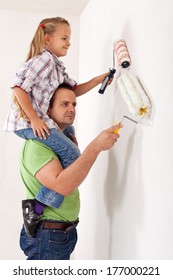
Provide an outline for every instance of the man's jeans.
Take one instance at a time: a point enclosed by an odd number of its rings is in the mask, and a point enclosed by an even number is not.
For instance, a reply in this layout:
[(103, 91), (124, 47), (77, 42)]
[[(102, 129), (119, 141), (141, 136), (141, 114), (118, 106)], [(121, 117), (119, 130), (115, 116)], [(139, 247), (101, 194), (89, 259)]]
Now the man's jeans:
[(77, 241), (77, 231), (75, 226), (70, 229), (65, 230), (45, 229), (38, 229), (38, 230), (34, 238), (28, 237), (26, 233), (24, 228), (22, 228), (20, 236), (20, 246), (21, 248), (24, 252), (27, 257), (27, 260), (69, 260), (70, 256), (74, 249)]
[[(50, 129), (49, 128), (50, 135), (47, 135), (45, 140), (34, 136), (33, 132), (34, 131), (30, 128), (26, 129), (23, 129), (15, 131), (15, 134), (22, 138), (27, 139), (31, 139), (36, 140), (43, 143), (51, 148), (57, 155), (63, 167), (64, 168), (65, 168), (75, 161), (80, 155), (80, 152), (76, 144), (71, 141), (66, 135), (68, 136), (68, 132), (67, 128), (65, 134), (59, 130), (54, 128)], [(35, 198), (42, 203), (51, 207), (55, 208), (59, 208), (64, 200), (64, 196), (54, 191), (50, 190), (44, 186), (42, 186), (39, 191)], [(72, 129), (70, 125), (69, 130)]]

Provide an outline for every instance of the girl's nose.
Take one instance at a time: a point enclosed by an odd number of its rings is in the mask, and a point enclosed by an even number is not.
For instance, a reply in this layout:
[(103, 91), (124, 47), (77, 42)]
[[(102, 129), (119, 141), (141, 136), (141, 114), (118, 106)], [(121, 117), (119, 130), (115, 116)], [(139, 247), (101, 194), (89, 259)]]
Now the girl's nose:
[(72, 45), (71, 44), (70, 40), (67, 41), (68, 46)]

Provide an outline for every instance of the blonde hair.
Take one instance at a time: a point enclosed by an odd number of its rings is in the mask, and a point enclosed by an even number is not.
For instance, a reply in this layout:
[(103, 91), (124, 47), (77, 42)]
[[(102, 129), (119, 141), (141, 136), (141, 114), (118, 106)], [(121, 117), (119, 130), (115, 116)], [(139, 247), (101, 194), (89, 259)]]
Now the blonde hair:
[(22, 118), (27, 121), (29, 122), (29, 120), (26, 114), (20, 105), (15, 95), (13, 93), (13, 101), (17, 106), (19, 110), (17, 121), (18, 120), (21, 118)]
[[(56, 27), (60, 24), (65, 24), (69, 26), (70, 26), (69, 22), (65, 19), (61, 17), (56, 17), (54, 18), (47, 18), (42, 20), (38, 26), (34, 36), (31, 42), (29, 52), (26, 59), (26, 62), (35, 56), (39, 55), (44, 48), (45, 46), (44, 35), (47, 34), (51, 35), (56, 31)], [(28, 121), (29, 121), (24, 111), (18, 102), (17, 98), (14, 95), (13, 98), (14, 103), (18, 106), (19, 110), (19, 118), (21, 117)]]
[(56, 30), (56, 27), (60, 24), (66, 24), (69, 26), (70, 26), (69, 22), (65, 19), (61, 17), (56, 17), (54, 18), (47, 18), (42, 20), (39, 25), (36, 31), (31, 43), (30, 48), (26, 61), (27, 61), (31, 58), (40, 54), (43, 48), (45, 47), (44, 36), (46, 34), (52, 35)]

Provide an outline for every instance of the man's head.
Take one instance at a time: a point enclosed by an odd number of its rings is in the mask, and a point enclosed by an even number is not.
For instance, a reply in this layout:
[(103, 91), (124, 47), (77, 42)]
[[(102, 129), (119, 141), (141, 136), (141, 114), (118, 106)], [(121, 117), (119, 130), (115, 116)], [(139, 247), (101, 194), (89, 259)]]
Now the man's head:
[(75, 108), (77, 103), (76, 102), (76, 96), (74, 92), (72, 87), (66, 84), (61, 84), (56, 91), (53, 96), (50, 103), (49, 110), (49, 114), (50, 118), (54, 120), (63, 131), (67, 126), (68, 126), (72, 124), (75, 118), (76, 113), (76, 109)]

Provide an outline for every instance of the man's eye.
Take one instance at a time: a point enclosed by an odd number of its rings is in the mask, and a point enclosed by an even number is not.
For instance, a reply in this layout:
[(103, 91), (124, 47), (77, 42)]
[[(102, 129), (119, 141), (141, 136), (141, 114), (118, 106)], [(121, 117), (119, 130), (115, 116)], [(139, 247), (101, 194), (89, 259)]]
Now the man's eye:
[(69, 103), (66, 102), (62, 103), (62, 105), (63, 107), (67, 107), (69, 105), (67, 104)]

